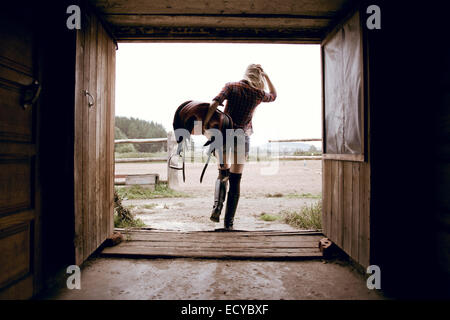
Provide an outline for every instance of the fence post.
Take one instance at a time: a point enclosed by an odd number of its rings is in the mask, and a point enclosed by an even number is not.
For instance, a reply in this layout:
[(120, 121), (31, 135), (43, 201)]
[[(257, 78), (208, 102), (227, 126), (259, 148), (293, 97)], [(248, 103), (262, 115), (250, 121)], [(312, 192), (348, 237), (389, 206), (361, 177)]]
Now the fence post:
[[(169, 162), (167, 162), (167, 183), (168, 187), (171, 187), (178, 186), (178, 170), (172, 169), (169, 166)], [(177, 146), (174, 133), (172, 131), (168, 133), (167, 138), (167, 145), (168, 159), (175, 150)], [(178, 165), (178, 160), (176, 157), (172, 159), (172, 164), (174, 165)]]
[(194, 163), (195, 152), (194, 152), (195, 150), (194, 141), (191, 137), (191, 163)]

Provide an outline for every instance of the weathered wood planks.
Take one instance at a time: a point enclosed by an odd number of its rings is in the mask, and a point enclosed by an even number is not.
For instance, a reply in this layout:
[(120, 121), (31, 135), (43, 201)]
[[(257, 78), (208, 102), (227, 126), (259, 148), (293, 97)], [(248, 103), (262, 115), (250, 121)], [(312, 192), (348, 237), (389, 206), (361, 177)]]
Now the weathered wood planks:
[[(113, 177), (114, 169), (114, 107), (115, 73), (115, 44), (94, 14), (87, 11), (83, 17), (84, 24), (82, 29), (77, 32), (76, 77), (75, 100), (75, 150), (74, 154), (75, 174), (75, 230), (76, 264), (82, 263), (113, 232), (113, 193), (114, 181)], [(95, 102), (92, 107), (88, 107), (87, 98), (81, 93), (86, 89), (94, 98)]]
[(369, 266), (370, 246), (370, 168), (369, 163), (359, 162), (332, 160), (323, 160), (323, 174), (324, 178), (323, 193), (323, 233), (331, 240), (347, 253), (352, 258), (363, 266)]
[(35, 103), (24, 108), (24, 98), (38, 97), (36, 89), (32, 90), (29, 86), (36, 81), (43, 85), (42, 48), (38, 42), (39, 36), (36, 30), (33, 7), (19, 2), (14, 5), (5, 7), (0, 13), (0, 97), (0, 267), (0, 299), (28, 299), (42, 286), (42, 235), (41, 186), (42, 182), (41, 165), (42, 152), (40, 142), (42, 107), (42, 100), (38, 99)]
[[(367, 83), (363, 81), (366, 76), (364, 74), (361, 85), (361, 91), (357, 98), (359, 102), (358, 108), (352, 109), (352, 114), (343, 114), (335, 119), (334, 128), (344, 128), (339, 133), (344, 137), (345, 130), (349, 129), (348, 124), (344, 121), (345, 115), (350, 115), (356, 119), (361, 137), (361, 149), (353, 151), (358, 153), (338, 154), (323, 154), (323, 231), (325, 235), (353, 259), (364, 267), (370, 265), (370, 177), (371, 163), (369, 151), (370, 136), (369, 138), (370, 127)], [(326, 65), (331, 70), (337, 63), (333, 62), (333, 58), (324, 54), (324, 49), (337, 34), (332, 32), (322, 41), (322, 89), (323, 99), (322, 103), (323, 131), (324, 138), (323, 145), (325, 151), (327, 150), (326, 116), (335, 106), (332, 100), (335, 89), (332, 85), (333, 81), (326, 86), (328, 80), (336, 77), (334, 84), (340, 83), (341, 78), (335, 71), (326, 73)], [(342, 101), (338, 99), (344, 105), (350, 105), (352, 95), (348, 93), (355, 89), (354, 84), (348, 83)], [(367, 72), (366, 56), (361, 55), (360, 66), (361, 72)], [(364, 53), (366, 43), (362, 40), (360, 44), (355, 44)], [(328, 96), (328, 103), (324, 102)], [(339, 148), (333, 152), (340, 152)], [(361, 31), (360, 38), (364, 37)], [(337, 41), (343, 42), (345, 40), (341, 39)]]
[(275, 231), (253, 232), (175, 232), (154, 230), (138, 231), (125, 232), (125, 241), (116, 246), (103, 249), (102, 255), (111, 256), (170, 257), (210, 258), (265, 259), (278, 259), (315, 258), (323, 256), (318, 247), (319, 240), (324, 236), (316, 232), (279, 232)]

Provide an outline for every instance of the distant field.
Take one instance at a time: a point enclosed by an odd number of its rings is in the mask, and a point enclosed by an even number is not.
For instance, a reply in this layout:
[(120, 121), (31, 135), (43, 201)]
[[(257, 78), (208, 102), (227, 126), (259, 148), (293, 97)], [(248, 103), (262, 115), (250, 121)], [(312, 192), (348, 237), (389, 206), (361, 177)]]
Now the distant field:
[[(262, 195), (278, 193), (287, 194), (304, 194), (308, 193), (316, 195), (321, 193), (322, 179), (322, 160), (308, 160), (306, 161), (253, 162), (250, 162), (245, 166), (241, 184), (242, 190), (250, 194), (258, 194)], [(199, 181), (200, 175), (204, 165), (203, 163), (194, 163), (186, 162), (186, 183), (182, 183), (181, 172), (179, 174), (179, 184), (178, 189), (187, 192), (212, 192), (217, 174), (217, 167), (213, 162), (209, 165), (205, 174), (202, 185)], [(167, 180), (167, 166), (165, 162), (159, 163), (120, 163), (116, 164), (116, 174), (158, 173), (161, 180)], [(273, 171), (268, 175), (263, 175), (264, 171)]]

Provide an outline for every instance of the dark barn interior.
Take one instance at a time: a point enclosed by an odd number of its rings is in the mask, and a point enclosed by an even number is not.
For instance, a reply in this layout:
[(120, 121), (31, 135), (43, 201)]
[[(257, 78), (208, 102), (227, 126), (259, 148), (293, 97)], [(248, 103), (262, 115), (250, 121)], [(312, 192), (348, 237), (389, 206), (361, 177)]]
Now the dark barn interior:
[[(450, 51), (445, 45), (441, 35), (445, 28), (440, 8), (428, 2), (419, 10), (402, 2), (384, 1), (319, 0), (187, 1), (91, 0), (36, 3), (28, 7), (21, 1), (7, 4), (0, 14), (0, 246), (0, 299), (29, 299), (46, 289), (71, 263), (80, 265), (113, 233), (114, 110), (115, 51), (120, 42), (134, 41), (304, 43), (322, 44), (323, 80), (323, 133), (324, 147), (323, 170), (323, 233), (364, 269), (371, 265), (379, 265), (382, 271), (383, 290), (390, 296), (400, 298), (448, 298), (450, 294), (450, 205), (448, 193), (450, 189), (450, 90)], [(366, 29), (366, 7), (376, 3), (382, 11), (381, 30)], [(340, 113), (352, 116), (358, 126), (338, 139), (339, 131), (332, 131)], [(67, 29), (67, 6), (78, 3), (82, 14), (81, 30)], [(339, 101), (339, 91), (355, 93), (350, 101)], [(26, 103), (27, 98), (37, 95), (38, 86), (33, 81), (38, 81), (41, 91), (38, 100)], [(88, 90), (96, 101), (91, 109), (84, 90)], [(428, 146), (424, 152), (418, 150), (419, 146)]]

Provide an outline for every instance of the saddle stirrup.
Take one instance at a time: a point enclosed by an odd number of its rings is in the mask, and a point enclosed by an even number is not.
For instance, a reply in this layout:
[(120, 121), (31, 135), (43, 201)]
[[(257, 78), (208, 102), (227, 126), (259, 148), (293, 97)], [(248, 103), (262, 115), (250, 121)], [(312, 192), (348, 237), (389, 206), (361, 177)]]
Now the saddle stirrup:
[[(170, 156), (167, 161), (168, 161), (168, 164), (169, 168), (177, 170), (182, 170), (183, 183), (184, 181), (185, 183), (185, 163), (184, 152), (183, 141), (182, 141), (178, 144), (177, 151)], [(179, 156), (182, 160), (182, 166), (180, 167), (175, 166), (171, 164), (171, 158), (175, 156)]]

